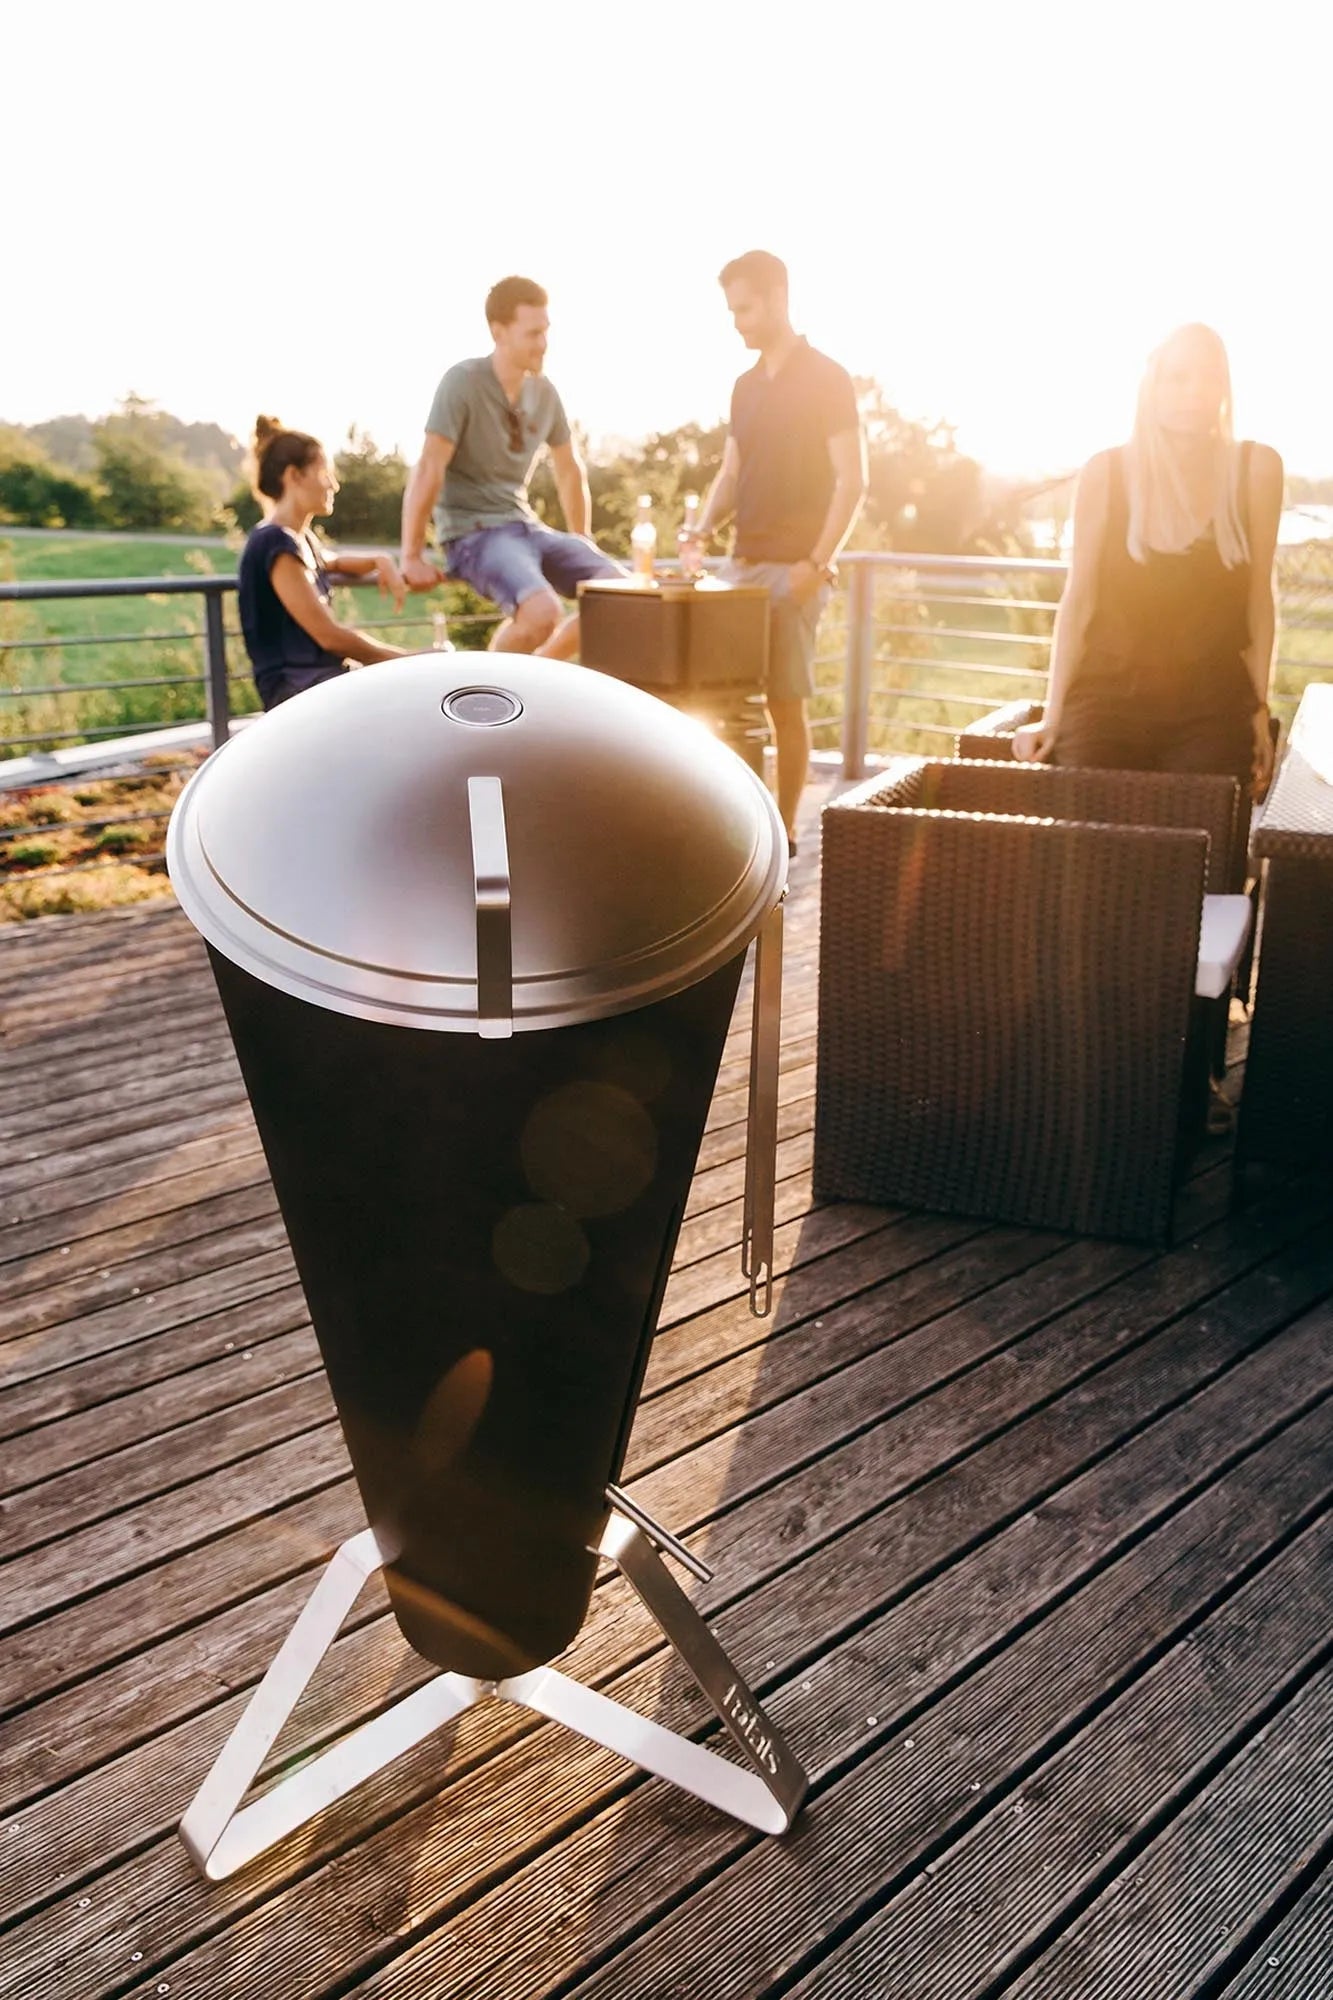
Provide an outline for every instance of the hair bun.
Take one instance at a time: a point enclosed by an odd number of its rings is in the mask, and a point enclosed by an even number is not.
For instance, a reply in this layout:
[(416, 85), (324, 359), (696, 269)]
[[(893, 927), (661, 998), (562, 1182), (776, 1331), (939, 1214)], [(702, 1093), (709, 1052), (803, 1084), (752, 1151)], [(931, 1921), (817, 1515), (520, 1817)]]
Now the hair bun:
[(254, 429), (254, 438), (256, 446), (261, 447), (273, 437), (279, 434), (283, 428), (281, 422), (274, 416), (262, 414), (256, 418)]

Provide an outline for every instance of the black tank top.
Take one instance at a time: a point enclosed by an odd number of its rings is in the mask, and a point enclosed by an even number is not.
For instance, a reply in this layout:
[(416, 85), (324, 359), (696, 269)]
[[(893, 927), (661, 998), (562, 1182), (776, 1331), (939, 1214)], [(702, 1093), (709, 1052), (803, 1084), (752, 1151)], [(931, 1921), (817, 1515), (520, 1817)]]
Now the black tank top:
[[(1142, 564), (1131, 557), (1128, 547), (1129, 514), (1123, 448), (1110, 452), (1107, 526), (1099, 563), (1095, 606), (1086, 641), (1085, 663), (1094, 670), (1103, 665), (1157, 680), (1212, 670), (1242, 659), (1250, 638), (1248, 606), (1250, 567), (1248, 559), (1229, 569), (1223, 564), (1212, 531), (1185, 551), (1170, 554), (1148, 551)], [(1248, 541), (1249, 442), (1240, 446), (1239, 514)]]

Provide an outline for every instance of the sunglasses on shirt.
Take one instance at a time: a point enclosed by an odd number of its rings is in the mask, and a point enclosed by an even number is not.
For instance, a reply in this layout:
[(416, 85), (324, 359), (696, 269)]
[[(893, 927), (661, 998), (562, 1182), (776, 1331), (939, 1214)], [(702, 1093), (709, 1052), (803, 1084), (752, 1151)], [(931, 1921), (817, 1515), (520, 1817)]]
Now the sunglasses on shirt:
[(507, 407), (505, 413), (508, 430), (508, 443), (510, 451), (519, 452), (523, 447), (524, 440), (522, 419), (519, 411), (511, 407)]

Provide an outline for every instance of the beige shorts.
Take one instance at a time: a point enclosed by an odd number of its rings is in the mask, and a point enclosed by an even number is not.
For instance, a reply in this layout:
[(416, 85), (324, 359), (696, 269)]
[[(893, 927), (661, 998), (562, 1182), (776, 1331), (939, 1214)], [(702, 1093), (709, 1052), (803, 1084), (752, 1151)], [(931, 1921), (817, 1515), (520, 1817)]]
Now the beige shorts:
[(770, 594), (770, 638), (766, 692), (772, 700), (807, 699), (813, 691), (813, 669), (819, 620), (831, 594), (829, 585), (822, 585), (814, 597), (799, 605), (792, 602), (788, 589), (792, 565), (774, 562), (754, 562), (732, 557), (717, 572), (722, 581), (738, 585), (763, 586)]

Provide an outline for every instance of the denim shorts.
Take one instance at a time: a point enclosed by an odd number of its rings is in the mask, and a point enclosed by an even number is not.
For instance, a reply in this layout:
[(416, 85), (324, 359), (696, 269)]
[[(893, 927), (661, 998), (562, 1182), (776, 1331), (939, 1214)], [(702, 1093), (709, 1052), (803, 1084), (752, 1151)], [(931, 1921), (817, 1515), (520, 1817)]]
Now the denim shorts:
[(583, 537), (556, 531), (536, 522), (514, 521), (478, 530), (450, 541), (445, 550), (448, 577), (467, 583), (477, 593), (495, 602), (508, 615), (527, 599), (550, 587), (563, 598), (575, 598), (580, 581), (625, 574), (624, 568)]
[(813, 670), (818, 623), (831, 594), (829, 586), (823, 584), (813, 597), (802, 604), (794, 604), (789, 594), (790, 565), (774, 562), (758, 562), (734, 557), (728, 560), (719, 573), (722, 580), (735, 585), (764, 586), (770, 593), (769, 655), (766, 693), (775, 700), (808, 699), (814, 688)]

